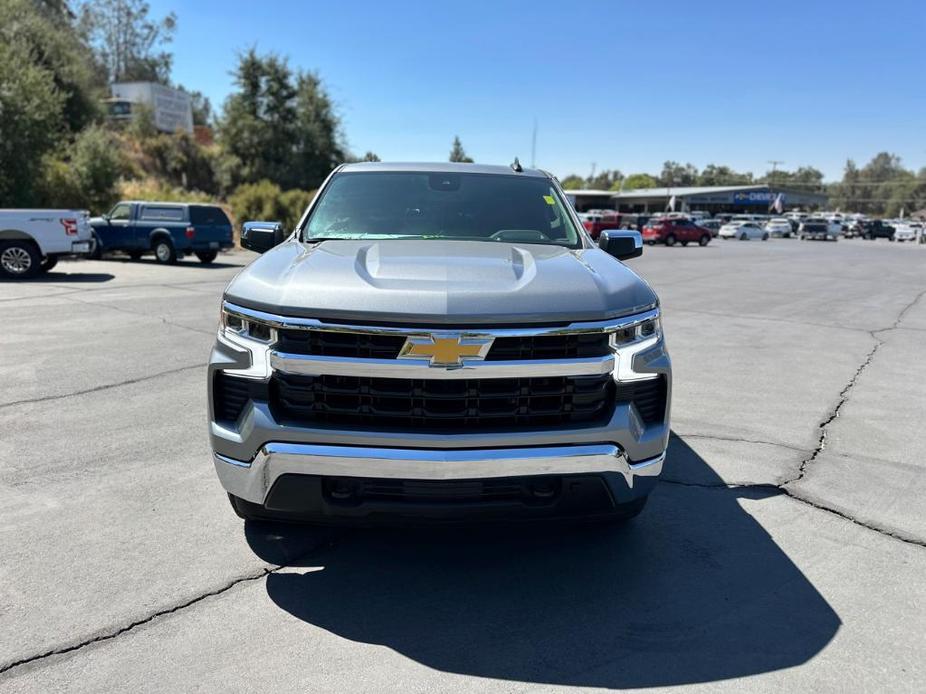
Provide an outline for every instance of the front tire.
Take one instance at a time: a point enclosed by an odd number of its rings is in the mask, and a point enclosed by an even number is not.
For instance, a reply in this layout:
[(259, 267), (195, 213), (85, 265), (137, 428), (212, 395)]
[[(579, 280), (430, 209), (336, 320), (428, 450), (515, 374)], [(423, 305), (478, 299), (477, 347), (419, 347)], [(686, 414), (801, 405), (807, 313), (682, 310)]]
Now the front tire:
[(154, 241), (153, 248), (157, 262), (163, 264), (175, 264), (177, 260), (177, 255), (172, 243), (167, 238), (159, 238)]
[(676, 238), (674, 234), (670, 234), (666, 237), (665, 242), (666, 246), (674, 246), (676, 242)]
[(769, 235), (768, 233), (764, 233), (761, 238), (762, 241), (766, 241), (769, 239)]
[(701, 247), (708, 245), (711, 239), (710, 235), (705, 234), (701, 236), (698, 242)]
[(744, 241), (748, 240), (748, 237), (746, 233), (742, 233), (739, 238), (739, 240)]
[(207, 251), (198, 251), (194, 253), (202, 264), (210, 264), (217, 258), (218, 252), (214, 250)]
[(0, 274), (13, 279), (27, 279), (37, 276), (41, 271), (42, 257), (37, 246), (32, 241), (17, 240), (0, 243)]

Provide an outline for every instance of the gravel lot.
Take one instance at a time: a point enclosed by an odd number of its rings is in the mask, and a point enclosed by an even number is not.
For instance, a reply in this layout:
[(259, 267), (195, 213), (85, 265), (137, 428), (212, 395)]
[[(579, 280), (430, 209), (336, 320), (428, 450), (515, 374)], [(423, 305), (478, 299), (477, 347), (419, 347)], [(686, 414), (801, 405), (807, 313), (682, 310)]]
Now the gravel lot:
[(243, 524), (233, 514), (213, 472), (206, 435), (205, 369), (223, 286), (252, 254), (232, 253), (210, 268), (188, 260), (175, 267), (129, 261), (65, 262), (40, 281), (0, 285), (0, 691), (561, 691), (570, 686), (598, 688), (689, 687), (736, 691), (926, 691), (926, 284), (926, 247), (851, 240), (834, 244), (775, 239), (763, 242), (715, 242), (705, 248), (651, 248), (631, 264), (660, 292), (675, 371), (672, 442), (666, 473), (643, 516), (620, 529), (534, 527), (511, 530), (349, 531)]

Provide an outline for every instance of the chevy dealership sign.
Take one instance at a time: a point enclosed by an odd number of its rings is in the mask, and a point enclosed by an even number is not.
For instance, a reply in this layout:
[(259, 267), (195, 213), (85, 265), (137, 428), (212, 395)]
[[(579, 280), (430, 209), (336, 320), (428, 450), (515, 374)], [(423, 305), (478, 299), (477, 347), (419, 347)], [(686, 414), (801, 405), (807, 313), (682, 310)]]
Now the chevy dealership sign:
[[(770, 191), (745, 191), (733, 193), (732, 204), (748, 205), (771, 204), (775, 199), (778, 194)], [(784, 195), (781, 200), (784, 202)]]

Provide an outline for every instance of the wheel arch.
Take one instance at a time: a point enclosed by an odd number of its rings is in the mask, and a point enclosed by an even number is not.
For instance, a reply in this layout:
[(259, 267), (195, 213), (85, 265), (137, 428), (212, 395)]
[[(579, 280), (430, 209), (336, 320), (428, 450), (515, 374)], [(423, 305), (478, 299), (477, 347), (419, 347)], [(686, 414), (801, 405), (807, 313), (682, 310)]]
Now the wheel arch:
[(156, 242), (161, 239), (165, 239), (173, 246), (175, 245), (173, 238), (169, 231), (164, 228), (156, 228), (149, 233), (149, 247), (153, 249)]
[(7, 229), (0, 229), (0, 241), (19, 240), (29, 241), (37, 245), (39, 245), (33, 236), (25, 232), (17, 229), (9, 228)]

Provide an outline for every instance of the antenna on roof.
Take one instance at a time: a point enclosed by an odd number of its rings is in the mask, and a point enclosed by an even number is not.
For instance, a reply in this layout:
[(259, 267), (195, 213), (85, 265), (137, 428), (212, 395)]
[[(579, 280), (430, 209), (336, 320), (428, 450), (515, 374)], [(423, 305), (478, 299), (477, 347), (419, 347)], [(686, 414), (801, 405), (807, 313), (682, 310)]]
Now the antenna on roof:
[(523, 172), (523, 168), (519, 161), (518, 157), (515, 157), (514, 161), (511, 165), (511, 168), (516, 172)]

